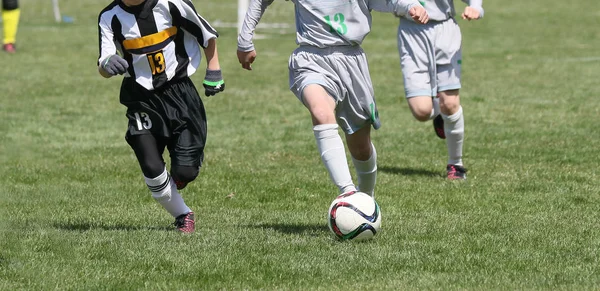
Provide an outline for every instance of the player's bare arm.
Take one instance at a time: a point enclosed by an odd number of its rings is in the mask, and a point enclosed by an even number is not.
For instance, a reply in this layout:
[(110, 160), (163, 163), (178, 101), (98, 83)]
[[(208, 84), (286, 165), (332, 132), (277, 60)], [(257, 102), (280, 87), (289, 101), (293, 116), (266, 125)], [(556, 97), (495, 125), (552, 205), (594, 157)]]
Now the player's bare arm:
[(213, 38), (208, 41), (208, 45), (204, 50), (207, 66), (207, 70), (221, 70), (219, 61), (218, 54), (216, 39), (214, 38)]
[(238, 47), (237, 52), (238, 60), (244, 69), (248, 70), (252, 70), (251, 64), (255, 61), (257, 55), (252, 41), (255, 29), (267, 8), (274, 0), (252, 0), (249, 6), (248, 11), (244, 20), (240, 34), (238, 36)]
[(205, 96), (212, 96), (217, 94), (225, 90), (225, 85), (222, 74), (218, 56), (218, 52), (217, 47), (216, 38), (211, 38), (213, 39), (208, 40), (207, 45), (204, 49), (204, 54), (205, 52), (207, 66), (205, 78), (203, 82), (203, 86), (205, 89)]

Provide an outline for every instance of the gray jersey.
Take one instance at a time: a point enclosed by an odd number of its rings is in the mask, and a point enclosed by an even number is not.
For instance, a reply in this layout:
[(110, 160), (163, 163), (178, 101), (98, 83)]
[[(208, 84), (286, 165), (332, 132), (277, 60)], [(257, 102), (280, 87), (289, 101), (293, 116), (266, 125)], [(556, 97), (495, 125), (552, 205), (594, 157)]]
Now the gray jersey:
[[(455, 17), (456, 13), (453, 0), (420, 0), (419, 2), (423, 5), (427, 12), (429, 16), (430, 20), (439, 21), (443, 21)], [(483, 17), (484, 11), (482, 7), (482, 0), (461, 0), (470, 6), (480, 11), (481, 17)], [(406, 17), (404, 18), (409, 19), (412, 21), (411, 17)]]
[[(337, 46), (353, 46), (360, 45), (371, 29), (371, 10), (394, 13), (399, 16), (405, 15), (414, 6), (421, 4), (416, 0), (291, 0), (295, 5), (296, 37), (297, 44), (317, 47), (321, 48)], [(252, 39), (255, 28), (266, 9), (274, 0), (251, 0), (238, 40), (238, 48), (241, 52), (254, 50)]]

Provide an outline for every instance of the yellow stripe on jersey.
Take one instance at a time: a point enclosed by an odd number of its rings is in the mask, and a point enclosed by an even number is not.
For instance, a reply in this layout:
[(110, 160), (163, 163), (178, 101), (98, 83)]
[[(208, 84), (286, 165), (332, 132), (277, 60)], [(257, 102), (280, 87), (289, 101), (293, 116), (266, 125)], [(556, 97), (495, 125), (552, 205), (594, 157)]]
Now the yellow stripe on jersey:
[(177, 34), (177, 27), (171, 27), (167, 29), (150, 35), (148, 35), (134, 39), (128, 39), (123, 41), (123, 45), (125, 49), (130, 50), (138, 50), (153, 46), (161, 43), (167, 40), (173, 36)]

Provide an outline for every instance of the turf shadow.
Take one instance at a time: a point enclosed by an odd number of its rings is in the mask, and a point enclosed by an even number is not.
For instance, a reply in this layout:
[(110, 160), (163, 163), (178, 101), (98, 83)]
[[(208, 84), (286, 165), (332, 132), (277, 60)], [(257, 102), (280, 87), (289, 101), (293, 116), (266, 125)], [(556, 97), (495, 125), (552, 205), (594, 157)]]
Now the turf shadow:
[(437, 177), (442, 176), (440, 172), (428, 170), (411, 168), (392, 167), (386, 166), (378, 166), (378, 171), (385, 173), (392, 174), (408, 176), (422, 176)]
[(174, 227), (162, 226), (140, 226), (120, 224), (107, 224), (95, 223), (81, 222), (75, 223), (55, 222), (53, 224), (54, 228), (64, 230), (82, 232), (94, 230), (119, 231), (138, 231), (149, 230), (168, 231), (172, 231)]

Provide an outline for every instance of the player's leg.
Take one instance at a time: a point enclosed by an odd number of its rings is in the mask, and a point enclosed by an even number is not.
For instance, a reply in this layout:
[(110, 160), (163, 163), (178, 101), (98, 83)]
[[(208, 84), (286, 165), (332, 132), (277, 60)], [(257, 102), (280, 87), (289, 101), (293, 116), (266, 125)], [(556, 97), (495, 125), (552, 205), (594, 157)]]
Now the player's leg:
[[(166, 111), (171, 124), (178, 125), (172, 130), (170, 140), (167, 146), (169, 150), (171, 158), (171, 174), (178, 189), (182, 189), (197, 178), (204, 158), (204, 151), (207, 135), (207, 125), (205, 108), (199, 95), (192, 81), (188, 78), (179, 82), (179, 83), (163, 93), (169, 100), (175, 100)], [(185, 104), (183, 105), (174, 105), (176, 104)]]
[[(200, 97), (192, 81), (188, 77), (175, 84), (163, 92), (163, 98), (174, 101), (164, 110), (167, 112), (165, 118), (169, 120), (169, 123), (176, 126), (171, 129), (171, 135), (167, 146), (170, 154), (171, 162), (171, 175), (173, 179), (173, 191), (177, 191), (183, 189), (190, 183), (196, 179), (199, 173), (204, 157), (204, 150), (207, 134), (207, 126), (205, 109)], [(181, 232), (191, 232), (195, 230), (195, 218), (193, 212), (180, 214), (176, 219), (176, 225)]]
[(439, 138), (445, 139), (443, 120), (440, 114), (440, 109), (439, 100), (438, 96), (434, 97), (426, 96), (412, 96), (414, 97), (407, 96), (407, 101), (412, 114), (416, 120), (423, 122), (433, 120), (434, 131)]
[(462, 160), (464, 135), (464, 118), (459, 95), (462, 57), (461, 44), (462, 38), (459, 26), (454, 19), (449, 19), (436, 27), (436, 52), (437, 74), (436, 78), (438, 86), (440, 106), (448, 153), (447, 174), (449, 179), (465, 179), (466, 175)]
[(313, 122), (313, 130), (317, 145), (322, 161), (326, 168), (332, 181), (338, 188), (341, 193), (356, 191), (349, 169), (344, 144), (339, 133), (335, 114), (336, 102), (321, 85), (313, 84), (309, 84), (302, 90), (303, 102), (309, 111)]
[(344, 68), (347, 73), (340, 72), (340, 78), (345, 88), (347, 88), (347, 97), (338, 104), (338, 108), (336, 114), (339, 123), (346, 133), (346, 140), (348, 147), (356, 173), (358, 182), (358, 190), (368, 194), (374, 196), (377, 174), (377, 153), (374, 145), (371, 139), (371, 127), (378, 129), (381, 125), (378, 111), (375, 100), (374, 91), (369, 71), (368, 60), (363, 50), (351, 53), (344, 57), (336, 57), (339, 63), (338, 67)]
[(3, 43), (3, 48), (6, 52), (13, 53), (15, 52), (15, 46), (17, 30), (20, 16), (20, 10), (18, 4), (18, 0), (3, 0), (2, 3), (3, 36), (4, 36)]
[(198, 177), (201, 165), (204, 158), (204, 146), (206, 135), (205, 130), (202, 134), (197, 132), (192, 125), (188, 124), (189, 128), (185, 128), (180, 132), (175, 134), (172, 138), (172, 144), (168, 146), (171, 159), (171, 175), (176, 186), (176, 188), (180, 190), (184, 188)]
[[(171, 160), (172, 192), (179, 195), (179, 190), (183, 189), (191, 182), (197, 178), (203, 158), (204, 143), (197, 142), (197, 135), (193, 134), (189, 129), (185, 129), (181, 134), (175, 136), (175, 145), (168, 147), (170, 152)], [(194, 213), (188, 209), (187, 211), (181, 212), (176, 216), (175, 226), (182, 232), (193, 232), (195, 229), (195, 220)]]
[(366, 125), (352, 134), (346, 134), (346, 141), (352, 158), (353, 164), (357, 173), (359, 191), (366, 193), (374, 197), (374, 192), (377, 174), (377, 153), (370, 137), (371, 127), (370, 125)]
[(134, 151), (144, 176), (145, 181), (155, 200), (160, 204), (174, 217), (191, 212), (176, 189), (175, 184), (168, 173), (162, 156), (165, 146), (164, 142), (156, 139), (153, 135), (147, 134), (135, 135), (127, 134), (126, 139), (128, 143)]
[(447, 173), (449, 179), (466, 179), (466, 171), (463, 166), (462, 156), (463, 154), (464, 128), (464, 122), (463, 111), (460, 104), (459, 89), (440, 92), (440, 101), (441, 115), (444, 121), (444, 130), (446, 137), (446, 141), (448, 153)]
[(440, 113), (438, 100), (436, 97), (437, 90), (435, 81), (436, 67), (434, 62), (435, 56), (434, 44), (431, 40), (431, 29), (436, 24), (417, 25), (409, 21), (401, 21), (398, 31), (398, 48), (400, 55), (400, 60), (404, 83), (405, 95), (412, 114), (415, 119), (422, 122), (431, 120), (437, 117)]

